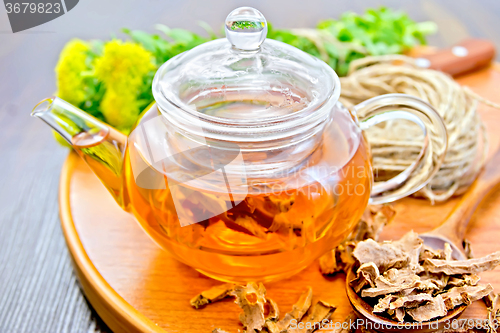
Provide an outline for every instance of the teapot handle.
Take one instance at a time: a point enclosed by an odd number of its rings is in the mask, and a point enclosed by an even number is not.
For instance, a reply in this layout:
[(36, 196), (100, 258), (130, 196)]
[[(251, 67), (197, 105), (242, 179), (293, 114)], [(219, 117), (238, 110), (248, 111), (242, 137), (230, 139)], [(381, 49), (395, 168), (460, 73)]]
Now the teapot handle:
[(363, 131), (384, 121), (397, 119), (408, 120), (415, 123), (421, 128), (424, 138), (421, 150), (414, 162), (398, 175), (386, 181), (378, 182), (373, 185), (370, 200), (371, 205), (391, 202), (415, 193), (426, 185), (438, 171), (444, 159), (447, 148), (447, 131), (442, 118), (432, 106), (417, 97), (404, 94), (386, 94), (369, 99), (355, 106), (354, 111), (360, 119), (360, 126)]

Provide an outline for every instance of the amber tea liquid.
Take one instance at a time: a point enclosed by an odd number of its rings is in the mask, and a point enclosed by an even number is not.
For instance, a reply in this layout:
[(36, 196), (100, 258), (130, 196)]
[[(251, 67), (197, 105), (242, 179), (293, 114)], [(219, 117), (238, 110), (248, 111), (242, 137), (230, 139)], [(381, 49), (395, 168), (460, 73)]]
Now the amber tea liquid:
[[(355, 138), (351, 133), (355, 125), (350, 115), (339, 111), (325, 131), (321, 144), (302, 162), (295, 174), (302, 172), (312, 178), (307, 181), (301, 176), (295, 176), (298, 186), (285, 182), (291, 176), (285, 175), (273, 181), (286, 186), (260, 186), (257, 190), (249, 186), (249, 191), (236, 205), (228, 199), (227, 188), (222, 183), (219, 190), (212, 188), (195, 188), (180, 184), (175, 193), (182, 205), (183, 213), (194, 216), (212, 216), (197, 223), (181, 227), (168, 178), (159, 170), (155, 170), (157, 179), (165, 184), (161, 189), (150, 189), (138, 186), (131, 163), (136, 163), (141, 156), (132, 150), (130, 142), (125, 155), (123, 174), (125, 185), (124, 206), (136, 216), (147, 233), (161, 246), (167, 249), (181, 261), (212, 277), (220, 280), (241, 282), (248, 281), (270, 281), (290, 276), (306, 267), (320, 256), (340, 243), (349, 233), (364, 211), (370, 195), (372, 177), (368, 147), (361, 134)], [(218, 103), (203, 109), (215, 115), (226, 112), (229, 107), (232, 113), (243, 112), (242, 107), (255, 108), (256, 102), (240, 102), (229, 105)], [(209, 212), (222, 205), (230, 208), (223, 213), (215, 215)], [(317, 175), (318, 166), (327, 166), (328, 170)], [(157, 114), (156, 106), (145, 115)], [(248, 184), (259, 183), (249, 177)]]

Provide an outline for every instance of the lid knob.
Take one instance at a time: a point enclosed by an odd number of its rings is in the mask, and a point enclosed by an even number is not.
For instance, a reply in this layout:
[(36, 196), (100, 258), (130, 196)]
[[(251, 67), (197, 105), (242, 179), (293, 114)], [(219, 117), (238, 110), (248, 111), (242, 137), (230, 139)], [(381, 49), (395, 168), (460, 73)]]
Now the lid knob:
[(258, 50), (265, 39), (267, 34), (267, 22), (262, 13), (255, 9), (250, 7), (241, 7), (232, 11), (227, 17), (225, 23), (225, 27), (226, 37), (235, 49), (247, 51), (253, 51)]

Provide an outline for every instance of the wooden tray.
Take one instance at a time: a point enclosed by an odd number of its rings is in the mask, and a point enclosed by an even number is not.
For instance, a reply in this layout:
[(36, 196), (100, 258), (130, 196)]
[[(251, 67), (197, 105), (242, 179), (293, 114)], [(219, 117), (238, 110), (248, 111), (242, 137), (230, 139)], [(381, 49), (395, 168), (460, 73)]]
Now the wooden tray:
[[(174, 259), (154, 244), (130, 215), (122, 211), (115, 203), (104, 187), (75, 153), (70, 153), (63, 168), (60, 186), (60, 212), (63, 231), (74, 263), (75, 269), (87, 298), (107, 325), (115, 332), (211, 332), (216, 326), (235, 333), (242, 329), (238, 319), (239, 308), (229, 299), (209, 306), (201, 310), (193, 310), (188, 303), (194, 295), (219, 283), (204, 276)], [(340, 321), (350, 312), (350, 306), (345, 295), (343, 275), (325, 279), (320, 273), (315, 263), (306, 270), (290, 279), (266, 285), (269, 297), (275, 300), (283, 313), (290, 310), (292, 305), (306, 286), (311, 285), (316, 299), (320, 298), (337, 305), (333, 320)], [(452, 200), (444, 204), (432, 206), (427, 201), (416, 199), (403, 199), (396, 204), (397, 216), (394, 222), (384, 230), (382, 237), (386, 239), (397, 238), (412, 229), (418, 232), (427, 231), (444, 219), (457, 200)], [(477, 211), (469, 225), (467, 238), (471, 240), (476, 257), (500, 250), (500, 191), (491, 194)], [(500, 102), (500, 66), (494, 65), (487, 69), (463, 77), (458, 80), (490, 100)], [(481, 106), (480, 111), (489, 132), (491, 151), (498, 149), (500, 138), (500, 111)], [(463, 317), (484, 318), (486, 313), (484, 304), (477, 302), (466, 311)], [(497, 271), (482, 274), (483, 281), (491, 283), (500, 291), (500, 277)]]

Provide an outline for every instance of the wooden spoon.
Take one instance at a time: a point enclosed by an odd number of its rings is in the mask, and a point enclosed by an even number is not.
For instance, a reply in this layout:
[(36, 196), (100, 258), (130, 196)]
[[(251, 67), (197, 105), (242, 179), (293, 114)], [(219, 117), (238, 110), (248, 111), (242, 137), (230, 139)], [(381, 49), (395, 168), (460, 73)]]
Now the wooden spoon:
[[(443, 223), (431, 231), (420, 235), (426, 245), (435, 249), (444, 249), (444, 243), (449, 243), (453, 250), (452, 255), (455, 260), (463, 260), (467, 259), (462, 245), (467, 225), (477, 207), (482, 200), (500, 181), (500, 148), (485, 165), (477, 178), (466, 193), (462, 197), (453, 210), (447, 217)], [(351, 304), (359, 317), (366, 321), (370, 321), (374, 324), (378, 325), (377, 331), (384, 332), (395, 332), (403, 330), (406, 332), (433, 332), (444, 327), (449, 321), (459, 316), (467, 307), (463, 305), (449, 311), (445, 317), (430, 322), (418, 323), (411, 323), (413, 326), (406, 328), (396, 321), (373, 313), (373, 307), (367, 303), (350, 287), (349, 282), (354, 279), (356, 275), (352, 269), (348, 269), (346, 283), (347, 295)]]

